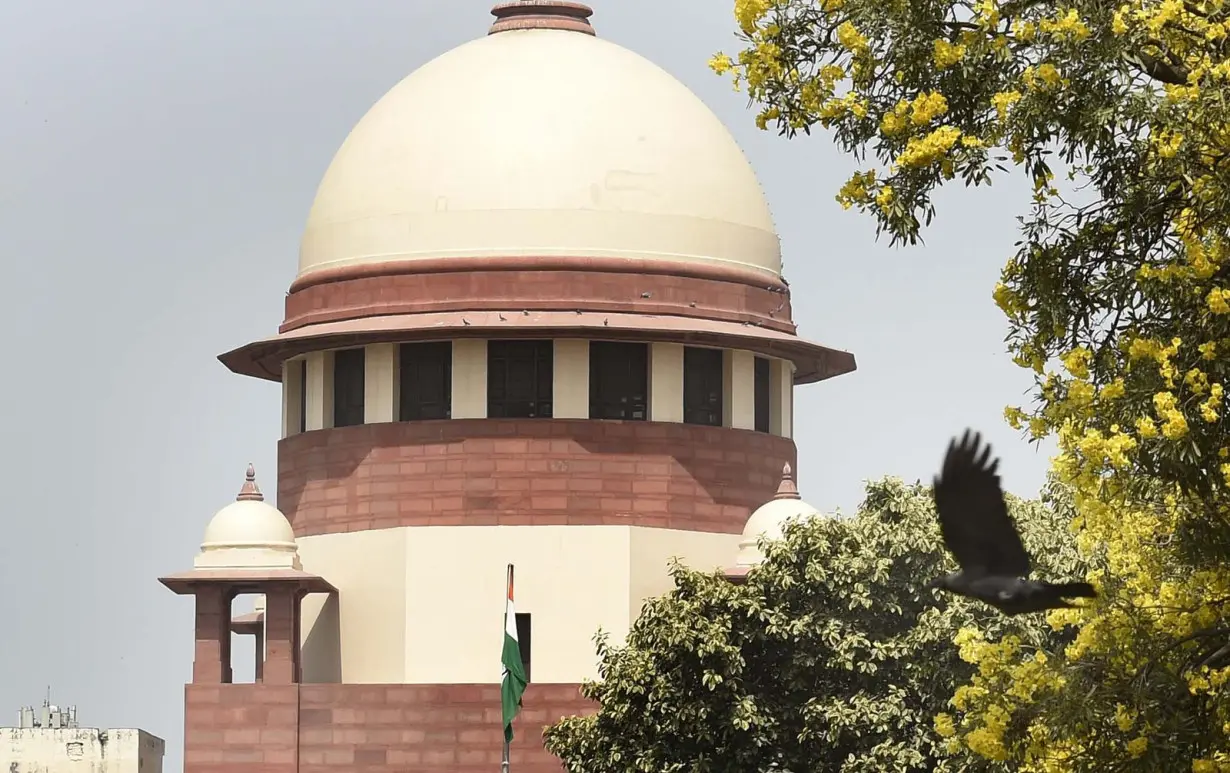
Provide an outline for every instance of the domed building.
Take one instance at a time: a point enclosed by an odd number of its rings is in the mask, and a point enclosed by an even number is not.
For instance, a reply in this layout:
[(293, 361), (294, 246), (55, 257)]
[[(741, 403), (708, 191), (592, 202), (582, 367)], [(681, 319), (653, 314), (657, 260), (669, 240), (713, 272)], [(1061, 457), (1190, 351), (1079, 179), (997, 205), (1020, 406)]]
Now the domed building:
[[(559, 763), (542, 749), (540, 729), (558, 718), (590, 710), (577, 686), (597, 674), (593, 638), (598, 629), (623, 637), (646, 599), (670, 589), (667, 562), (675, 555), (700, 568), (730, 566), (752, 511), (775, 495), (784, 467), (795, 465), (792, 388), (854, 371), (853, 355), (803, 340), (796, 334), (777, 236), (765, 198), (747, 159), (720, 120), (685, 86), (646, 59), (594, 35), (588, 6), (560, 0), (497, 4), (489, 34), (443, 54), (403, 79), (358, 122), (324, 173), (303, 236), (298, 267), (278, 333), (220, 356), (233, 372), (282, 384), (284, 433), (278, 445), (277, 510), (260, 500), (251, 470), (238, 501), (214, 516), (193, 570), (162, 579), (173, 591), (196, 596), (196, 661), (186, 696), (185, 771), (463, 770), (501, 762), (500, 656), (507, 564), (516, 565), (517, 635), (529, 678), (509, 762), (516, 771), (558, 771)], [(253, 684), (232, 683), (230, 633), (257, 634), (258, 678)], [(230, 602), (241, 592), (264, 596), (255, 613), (234, 617)]]

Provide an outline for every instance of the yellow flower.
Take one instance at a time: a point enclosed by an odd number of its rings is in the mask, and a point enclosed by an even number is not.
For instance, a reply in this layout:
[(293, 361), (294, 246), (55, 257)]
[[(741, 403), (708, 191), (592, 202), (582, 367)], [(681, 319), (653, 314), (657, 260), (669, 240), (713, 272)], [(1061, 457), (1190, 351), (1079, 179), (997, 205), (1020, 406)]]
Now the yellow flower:
[(717, 53), (709, 60), (708, 65), (716, 74), (722, 75), (727, 73), (734, 69), (734, 63), (730, 56), (724, 53)]
[(1061, 361), (1070, 374), (1074, 377), (1080, 379), (1089, 379), (1089, 374), (1088, 366), (1092, 358), (1092, 353), (1089, 349), (1079, 346), (1061, 356)]
[(867, 53), (869, 50), (869, 44), (867, 38), (862, 35), (851, 21), (844, 21), (837, 29), (838, 40), (841, 45), (855, 55)]
[(991, 102), (997, 113), (998, 117), (1001, 122), (1007, 120), (1009, 108), (1017, 102), (1021, 100), (1022, 95), (1019, 91), (999, 92), (992, 97)]
[(914, 168), (925, 167), (944, 157), (961, 137), (961, 130), (951, 126), (941, 126), (923, 138), (911, 138), (906, 147), (895, 161), (901, 167)]
[(934, 720), (934, 726), (937, 733), (942, 737), (949, 738), (953, 736), (956, 732), (953, 719), (951, 715), (946, 713), (937, 714)]
[(964, 58), (966, 51), (966, 46), (963, 44), (955, 44), (943, 39), (938, 39), (934, 41), (934, 50), (933, 59), (937, 68), (941, 70), (946, 69), (958, 63)]
[(918, 126), (926, 125), (936, 118), (945, 114), (948, 110), (947, 101), (943, 94), (935, 91), (918, 95), (911, 104), (911, 121)]
[(1230, 314), (1230, 293), (1220, 288), (1213, 288), (1207, 295), (1206, 300), (1208, 307), (1212, 313), (1220, 315), (1225, 314)]
[(1146, 737), (1141, 736), (1134, 739), (1127, 744), (1127, 750), (1133, 758), (1138, 758), (1144, 754), (1148, 747), (1148, 741)]
[(1099, 398), (1106, 400), (1114, 400), (1123, 396), (1126, 391), (1124, 382), (1122, 378), (1115, 378), (1112, 382), (1103, 386), (1099, 392)]

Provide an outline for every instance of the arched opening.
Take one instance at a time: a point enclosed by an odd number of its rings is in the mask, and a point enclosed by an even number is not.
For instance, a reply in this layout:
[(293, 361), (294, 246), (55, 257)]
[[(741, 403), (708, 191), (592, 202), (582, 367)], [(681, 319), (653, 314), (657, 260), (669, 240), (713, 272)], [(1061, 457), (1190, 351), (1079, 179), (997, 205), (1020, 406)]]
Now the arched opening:
[(264, 620), (265, 614), (264, 594), (245, 593), (236, 595), (232, 600), (230, 608), (231, 628), (230, 664), (233, 683), (254, 683), (260, 681), (265, 652)]

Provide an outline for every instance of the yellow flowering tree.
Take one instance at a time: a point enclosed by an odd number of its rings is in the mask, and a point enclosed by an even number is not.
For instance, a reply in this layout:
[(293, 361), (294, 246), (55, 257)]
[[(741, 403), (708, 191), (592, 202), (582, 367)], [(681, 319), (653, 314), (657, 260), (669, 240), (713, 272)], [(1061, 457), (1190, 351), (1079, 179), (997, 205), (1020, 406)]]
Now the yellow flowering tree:
[(1036, 373), (1035, 404), (1007, 409), (1007, 420), (1036, 438), (1058, 437), (1055, 473), (1073, 493), (1080, 547), (1103, 565), (1091, 578), (1104, 589), (1103, 602), (1086, 610), (1050, 615), (1052, 624), (1078, 631), (1072, 644), (1041, 657), (970, 629), (960, 637), (962, 655), (979, 667), (973, 681), (954, 697), (953, 743), (1009, 769), (1032, 771), (1230, 771), (1230, 454), (1225, 389), (1230, 366), (1230, 0), (735, 0), (742, 51), (715, 56), (710, 65), (746, 88), (758, 110), (757, 123), (790, 136), (819, 127), (829, 130), (840, 147), (868, 163), (837, 192), (839, 203), (871, 214), (894, 244), (914, 243), (933, 216), (932, 194), (950, 179), (981, 186), (1017, 168), (1033, 180), (1035, 195), (993, 296), (1009, 321), (1008, 345), (1018, 364)]

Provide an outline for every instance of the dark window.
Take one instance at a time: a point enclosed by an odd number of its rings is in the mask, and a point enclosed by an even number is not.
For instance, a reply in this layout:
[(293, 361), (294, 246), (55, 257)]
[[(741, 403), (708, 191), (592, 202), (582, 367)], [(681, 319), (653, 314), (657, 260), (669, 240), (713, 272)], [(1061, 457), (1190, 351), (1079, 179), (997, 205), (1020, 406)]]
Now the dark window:
[(400, 402), (399, 421), (407, 421), (451, 418), (452, 342), (408, 343), (401, 345), (399, 353)]
[(589, 347), (589, 415), (591, 419), (645, 420), (647, 416), (648, 398), (648, 345), (640, 343), (626, 343), (593, 341)]
[(333, 426), (340, 427), (364, 424), (365, 380), (365, 353), (363, 347), (336, 351), (334, 355), (333, 382), (334, 411)]
[(550, 418), (552, 414), (553, 368), (553, 341), (488, 341), (488, 417), (493, 418)]
[(308, 370), (306, 359), (296, 362), (298, 402), (298, 430), (302, 432), (306, 431), (308, 382), (307, 378)]
[(723, 412), (723, 354), (721, 350), (701, 348), (685, 347), (684, 355), (684, 423), (714, 426), (722, 426)]
[(515, 613), (515, 622), (521, 659), (523, 664), (527, 682), (531, 682), (531, 613)]
[(754, 361), (754, 427), (757, 432), (770, 432), (771, 403), (770, 399), (771, 385), (771, 366), (770, 361), (764, 358), (757, 357)]

